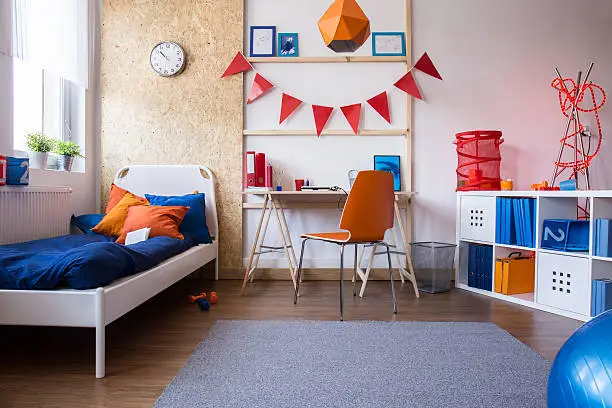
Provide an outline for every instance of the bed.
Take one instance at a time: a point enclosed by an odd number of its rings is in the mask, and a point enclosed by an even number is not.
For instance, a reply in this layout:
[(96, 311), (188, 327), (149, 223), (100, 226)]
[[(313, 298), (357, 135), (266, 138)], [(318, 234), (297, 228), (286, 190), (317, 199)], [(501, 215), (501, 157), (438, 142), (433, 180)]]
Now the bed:
[(118, 186), (141, 196), (145, 194), (164, 195), (182, 195), (192, 193), (196, 190), (205, 194), (207, 227), (213, 239), (213, 243), (193, 246), (182, 252), (145, 271), (119, 279), (105, 286), (85, 290), (69, 289), (43, 290), (0, 290), (0, 325), (23, 325), (80, 327), (95, 328), (95, 376), (102, 379), (105, 375), (105, 327), (149, 299), (206, 264), (215, 261), (215, 279), (218, 279), (218, 224), (215, 195), (215, 183), (213, 174), (209, 169), (200, 166), (174, 165), (132, 165), (118, 171), (114, 181)]

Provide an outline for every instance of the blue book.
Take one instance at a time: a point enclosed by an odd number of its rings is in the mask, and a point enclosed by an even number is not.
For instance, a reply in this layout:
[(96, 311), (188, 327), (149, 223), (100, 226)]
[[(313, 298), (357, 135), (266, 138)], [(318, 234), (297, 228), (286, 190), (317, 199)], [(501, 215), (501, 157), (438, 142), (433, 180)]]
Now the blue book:
[(594, 255), (598, 256), (602, 256), (601, 253), (602, 253), (601, 248), (601, 219), (595, 219), (594, 232), (594, 240), (593, 249)]
[(602, 314), (605, 308), (605, 300), (603, 294), (604, 294), (603, 281), (600, 279), (598, 279), (598, 287), (597, 291), (598, 295), (597, 312), (598, 316), (601, 312)]
[(597, 280), (593, 280), (592, 282), (591, 305), (591, 317), (593, 317), (597, 316)]
[(486, 254), (486, 270), (485, 289), (488, 291), (492, 291), (493, 265), (493, 248), (491, 247), (487, 247)]
[(502, 243), (501, 238), (501, 227), (502, 223), (501, 214), (501, 207), (502, 209), (501, 202), (502, 198), (498, 197), (496, 199), (496, 217), (495, 242), (498, 243)]
[(476, 260), (475, 252), (476, 246), (469, 243), (468, 248), (468, 286), (471, 287), (475, 287), (475, 258)]
[(602, 288), (603, 308), (602, 313), (608, 310), (612, 309), (612, 280), (608, 279), (603, 279), (601, 284)]
[(599, 242), (599, 256), (603, 256), (605, 257), (609, 256), (610, 251), (609, 250), (609, 242), (610, 220), (608, 219), (600, 219), (600, 228), (598, 236)]
[(514, 199), (512, 205), (513, 203), (514, 226), (516, 235), (516, 239), (514, 243), (516, 245), (523, 246), (522, 239), (522, 234), (521, 223), (522, 219), (520, 211), (520, 203), (519, 199)]
[(525, 242), (525, 247), (533, 247), (533, 232), (531, 227), (532, 223), (532, 215), (531, 210), (532, 206), (531, 203), (532, 199), (523, 199), (523, 209), (525, 213), (525, 222), (524, 227), (526, 235)]

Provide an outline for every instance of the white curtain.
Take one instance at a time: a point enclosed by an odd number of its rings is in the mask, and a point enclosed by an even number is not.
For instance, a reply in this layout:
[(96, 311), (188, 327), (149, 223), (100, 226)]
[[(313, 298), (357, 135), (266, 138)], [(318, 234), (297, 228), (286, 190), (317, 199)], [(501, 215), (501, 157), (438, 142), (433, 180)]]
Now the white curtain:
[(89, 0), (13, 0), (13, 56), (52, 72), (85, 88), (89, 86), (89, 54), (88, 50), (89, 38)]
[(12, 43), (11, 38), (11, 27), (12, 0), (0, 0), (0, 55), (11, 55), (11, 47)]

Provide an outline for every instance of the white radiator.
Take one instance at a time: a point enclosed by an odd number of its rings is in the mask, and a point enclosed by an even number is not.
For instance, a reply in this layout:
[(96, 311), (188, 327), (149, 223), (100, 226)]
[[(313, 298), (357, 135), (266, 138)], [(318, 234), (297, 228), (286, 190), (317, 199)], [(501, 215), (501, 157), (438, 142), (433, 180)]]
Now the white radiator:
[(51, 188), (43, 187), (0, 187), (0, 244), (4, 244), (27, 241), (64, 235), (69, 233), (70, 227), (71, 207), (70, 203), (71, 189), (66, 187)]

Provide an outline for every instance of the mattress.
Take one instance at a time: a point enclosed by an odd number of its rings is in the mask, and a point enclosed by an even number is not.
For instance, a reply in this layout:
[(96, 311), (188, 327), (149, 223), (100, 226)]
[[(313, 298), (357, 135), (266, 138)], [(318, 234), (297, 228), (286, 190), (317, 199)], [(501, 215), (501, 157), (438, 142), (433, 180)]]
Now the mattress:
[(107, 285), (118, 279), (148, 270), (167, 259), (177, 255), (192, 247), (194, 243), (187, 239), (183, 240), (166, 237), (154, 237), (142, 242), (127, 246), (115, 243), (114, 239), (100, 235), (69, 235), (60, 237), (0, 246), (0, 289), (22, 289), (33, 290), (54, 289), (60, 287), (69, 287), (75, 289), (91, 289)]

